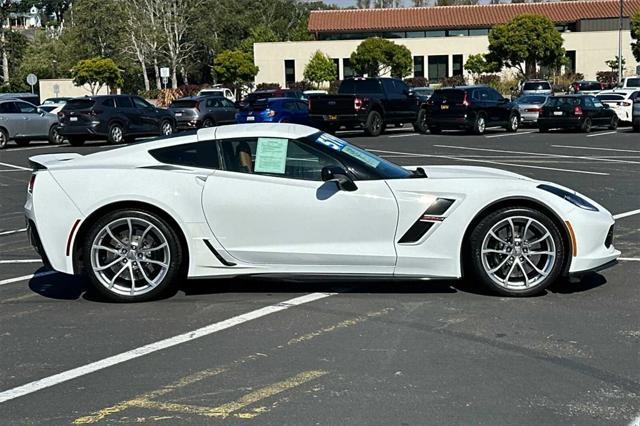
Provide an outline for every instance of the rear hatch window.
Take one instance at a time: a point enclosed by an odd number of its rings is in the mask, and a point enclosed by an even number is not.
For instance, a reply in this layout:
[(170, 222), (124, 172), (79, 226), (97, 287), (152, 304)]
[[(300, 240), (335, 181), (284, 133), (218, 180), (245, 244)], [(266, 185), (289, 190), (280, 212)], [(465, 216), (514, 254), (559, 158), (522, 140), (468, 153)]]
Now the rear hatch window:
[(551, 97), (544, 106), (554, 107), (571, 106), (571, 107), (578, 106), (581, 104), (580, 98), (574, 97)]
[(523, 89), (523, 90), (527, 91), (542, 90), (551, 90), (551, 87), (549, 83), (545, 82), (529, 82), (524, 84)]
[(90, 99), (72, 99), (67, 102), (64, 107), (65, 110), (83, 110), (90, 109), (95, 103), (95, 101)]
[(516, 103), (523, 104), (542, 104), (546, 102), (547, 97), (543, 96), (524, 96), (526, 97), (519, 98)]
[(176, 100), (171, 103), (170, 108), (194, 108), (198, 105), (198, 101), (194, 100)]
[(444, 89), (442, 90), (436, 90), (431, 97), (430, 100), (435, 103), (441, 103), (444, 101), (455, 104), (464, 102), (465, 93), (463, 90), (449, 89)]
[(267, 109), (269, 107), (269, 103), (268, 102), (264, 100), (261, 100), (256, 102), (251, 106), (251, 110), (256, 111), (263, 111)]

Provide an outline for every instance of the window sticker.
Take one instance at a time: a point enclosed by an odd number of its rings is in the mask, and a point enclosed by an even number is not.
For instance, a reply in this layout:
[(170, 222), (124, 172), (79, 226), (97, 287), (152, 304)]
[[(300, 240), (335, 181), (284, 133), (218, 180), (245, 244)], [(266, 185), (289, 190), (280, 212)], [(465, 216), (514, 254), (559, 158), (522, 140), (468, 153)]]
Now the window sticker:
[(346, 154), (363, 162), (374, 168), (375, 168), (380, 164), (380, 160), (376, 158), (369, 155), (366, 152), (359, 150), (347, 145), (341, 150)]
[(330, 134), (324, 133), (318, 137), (316, 141), (334, 150), (339, 151), (343, 149), (346, 145), (346, 143), (340, 139)]
[(258, 138), (254, 171), (260, 173), (267, 173), (284, 174), (285, 172), (287, 157), (288, 139), (272, 138)]

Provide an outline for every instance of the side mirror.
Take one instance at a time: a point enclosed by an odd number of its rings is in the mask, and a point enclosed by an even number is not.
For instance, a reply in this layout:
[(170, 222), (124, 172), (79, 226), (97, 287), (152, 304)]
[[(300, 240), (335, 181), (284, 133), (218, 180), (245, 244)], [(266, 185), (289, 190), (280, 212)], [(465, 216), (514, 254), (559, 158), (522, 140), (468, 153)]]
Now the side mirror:
[(334, 166), (327, 166), (322, 169), (321, 174), (322, 180), (326, 182), (331, 181), (335, 182), (340, 190), (351, 192), (357, 190), (357, 187), (355, 183), (347, 174), (345, 170), (340, 167)]

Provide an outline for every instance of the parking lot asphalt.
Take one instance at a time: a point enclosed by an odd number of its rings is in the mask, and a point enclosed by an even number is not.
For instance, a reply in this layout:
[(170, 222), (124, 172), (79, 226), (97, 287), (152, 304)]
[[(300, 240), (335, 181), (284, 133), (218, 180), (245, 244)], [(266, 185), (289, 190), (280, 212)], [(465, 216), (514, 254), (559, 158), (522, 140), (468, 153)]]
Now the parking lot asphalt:
[(543, 296), (521, 299), (490, 296), (474, 281), (441, 281), (248, 279), (187, 281), (175, 297), (150, 303), (128, 305), (104, 303), (86, 292), (85, 280), (45, 270), (26, 240), (22, 210), (29, 172), (28, 156), (53, 152), (77, 152), (84, 154), (114, 147), (94, 142), (78, 148), (33, 143), (28, 149), (11, 146), (0, 153), (0, 402), (2, 424), (196, 423), (271, 424), (577, 424), (629, 424), (640, 417), (640, 195), (640, 138), (628, 129), (594, 131), (590, 134), (559, 132), (540, 134), (533, 129), (521, 129), (516, 135), (490, 129), (485, 136), (470, 136), (455, 132), (420, 136), (409, 129), (393, 129), (378, 138), (366, 138), (358, 132), (342, 132), (342, 137), (402, 165), (452, 164), (494, 167), (565, 185), (593, 198), (617, 216), (615, 243), (623, 258), (614, 268), (554, 284)]

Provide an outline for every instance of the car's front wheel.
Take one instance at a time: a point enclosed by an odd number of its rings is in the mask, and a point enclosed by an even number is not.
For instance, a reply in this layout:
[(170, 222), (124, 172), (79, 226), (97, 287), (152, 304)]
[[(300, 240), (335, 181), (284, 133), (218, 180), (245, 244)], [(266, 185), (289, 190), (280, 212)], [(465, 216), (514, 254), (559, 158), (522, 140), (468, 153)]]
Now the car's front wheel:
[(516, 113), (512, 113), (509, 118), (506, 128), (507, 132), (517, 132), (520, 126), (520, 118), (518, 114)]
[(175, 230), (163, 219), (154, 213), (142, 210), (121, 209), (106, 214), (94, 222), (86, 232), (82, 248), (85, 270), (92, 285), (99, 294), (112, 301), (127, 302), (135, 302), (151, 300), (167, 294), (175, 287), (176, 281), (180, 278), (184, 259), (183, 250)]
[(471, 130), (474, 134), (478, 135), (482, 135), (485, 133), (486, 127), (486, 118), (484, 114), (485, 113), (478, 113), (473, 124), (473, 126)]
[(468, 247), (469, 264), (473, 274), (494, 292), (508, 296), (530, 296), (541, 292), (560, 276), (565, 257), (565, 249), (560, 230), (550, 218), (540, 211), (527, 207), (513, 207), (496, 210), (480, 221), (471, 232)]
[(161, 132), (163, 136), (168, 136), (173, 134), (174, 132), (174, 128), (173, 124), (170, 121), (166, 120), (161, 123)]
[(52, 125), (49, 131), (48, 140), (50, 144), (59, 145), (63, 143), (64, 142), (64, 138), (59, 132), (59, 127), (56, 125)]
[(109, 127), (107, 138), (110, 144), (120, 144), (124, 142), (125, 138), (124, 129), (122, 125), (118, 123), (113, 123)]
[(428, 128), (427, 121), (427, 112), (425, 108), (421, 108), (418, 112), (417, 119), (415, 123), (413, 125), (415, 131), (421, 133), (427, 133)]
[(611, 119), (608, 127), (610, 131), (611, 130), (617, 130), (619, 122), (618, 116), (614, 114)]

